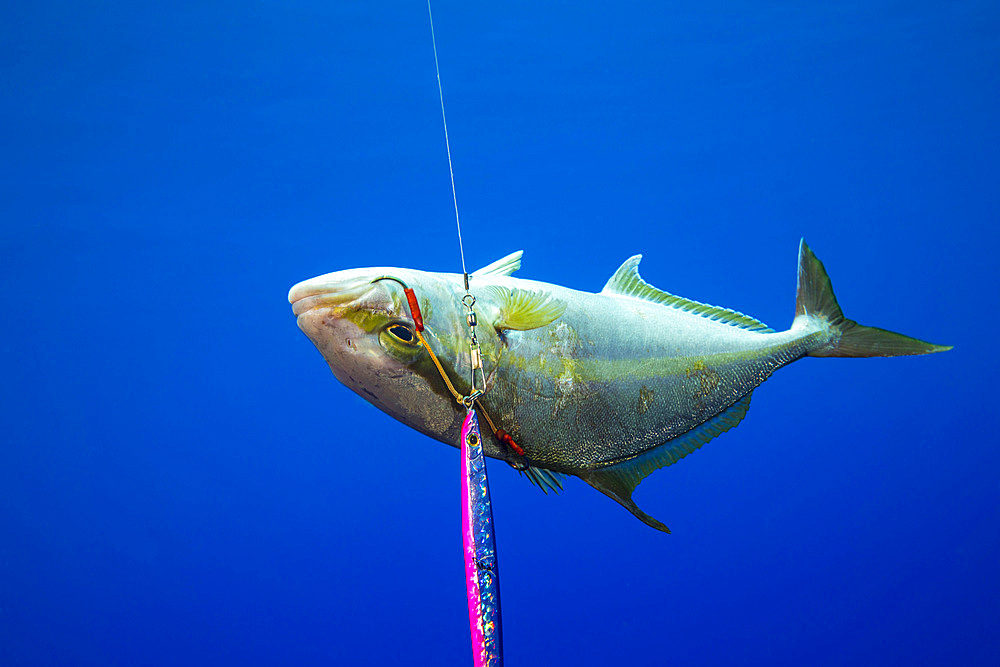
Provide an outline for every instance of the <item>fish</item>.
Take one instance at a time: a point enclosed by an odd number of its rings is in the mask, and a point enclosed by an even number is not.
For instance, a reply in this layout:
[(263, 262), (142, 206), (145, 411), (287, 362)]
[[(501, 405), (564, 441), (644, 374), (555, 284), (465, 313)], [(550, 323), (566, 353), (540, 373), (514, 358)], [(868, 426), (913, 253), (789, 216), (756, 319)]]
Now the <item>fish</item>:
[[(522, 251), (515, 252), (469, 274), (486, 390), (476, 403), (498, 430), (483, 430), (482, 446), (485, 456), (506, 461), (547, 492), (561, 490), (565, 476), (575, 476), (622, 505), (646, 525), (670, 533), (666, 525), (641, 510), (631, 498), (636, 486), (655, 470), (672, 465), (744, 420), (754, 390), (776, 370), (803, 357), (883, 357), (934, 353), (952, 349), (879, 328), (861, 325), (842, 314), (825, 267), (802, 239), (799, 245), (795, 314), (788, 330), (777, 331), (741, 312), (687, 299), (653, 287), (638, 275), (641, 254), (627, 259), (596, 294), (512, 276), (521, 267)], [(403, 268), (377, 267), (341, 270), (293, 285), (288, 296), (300, 330), (312, 341), (340, 382), (392, 417), (441, 442), (457, 446), (467, 409), (450, 393), (445, 376), (463, 396), (473, 389), (464, 275)], [(410, 288), (419, 307), (414, 313), (400, 284)], [(422, 317), (422, 335), (414, 317)]]

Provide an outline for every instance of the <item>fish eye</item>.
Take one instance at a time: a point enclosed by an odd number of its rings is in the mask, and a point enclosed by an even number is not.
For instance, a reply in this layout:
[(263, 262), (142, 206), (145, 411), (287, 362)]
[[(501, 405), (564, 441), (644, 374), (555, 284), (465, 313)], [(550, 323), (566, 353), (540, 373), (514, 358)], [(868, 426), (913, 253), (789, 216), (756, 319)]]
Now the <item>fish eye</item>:
[(416, 333), (410, 325), (399, 322), (393, 322), (384, 326), (378, 333), (379, 344), (387, 355), (404, 364), (410, 364), (415, 362), (423, 356), (423, 350)]
[(393, 324), (387, 327), (387, 332), (395, 338), (405, 343), (411, 344), (414, 342), (415, 338), (413, 331), (407, 326), (400, 324)]

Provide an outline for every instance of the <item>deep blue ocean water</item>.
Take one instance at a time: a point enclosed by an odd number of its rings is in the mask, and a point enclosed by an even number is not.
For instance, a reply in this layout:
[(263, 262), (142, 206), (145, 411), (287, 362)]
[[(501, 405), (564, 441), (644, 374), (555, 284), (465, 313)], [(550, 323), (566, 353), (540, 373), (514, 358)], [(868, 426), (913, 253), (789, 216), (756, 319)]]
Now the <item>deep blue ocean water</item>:
[[(956, 348), (946, 354), (902, 359), (806, 359), (782, 370), (758, 390), (745, 423), (639, 486), (637, 502), (674, 530), (659, 534), (577, 479), (547, 498), (502, 463), (490, 466), (502, 575), (508, 665), (827, 665), (998, 664), (1000, 660), (1000, 450), (996, 430), (997, 246), (1000, 191), (1000, 9), (995, 2), (891, 3), (437, 2), (435, 20), (469, 269), (524, 248), (522, 276), (597, 292), (625, 257), (643, 252), (642, 275), (654, 285), (686, 297), (739, 309), (783, 329), (793, 318), (796, 244), (804, 236), (825, 263), (847, 316)], [(459, 259), (425, 6), (416, 2), (6, 3), (0, 18), (0, 663), (32, 665), (470, 664), (461, 543), (457, 451), (411, 431), (340, 386), (295, 323), (285, 296), (292, 283), (328, 271), (372, 264), (457, 272)]]

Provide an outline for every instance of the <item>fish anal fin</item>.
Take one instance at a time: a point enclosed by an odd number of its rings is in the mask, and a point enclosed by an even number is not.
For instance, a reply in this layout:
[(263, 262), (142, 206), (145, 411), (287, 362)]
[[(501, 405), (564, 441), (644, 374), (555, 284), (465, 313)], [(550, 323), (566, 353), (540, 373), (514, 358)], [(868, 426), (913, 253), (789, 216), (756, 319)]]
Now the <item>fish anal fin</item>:
[(583, 480), (599, 491), (618, 502), (640, 520), (653, 528), (666, 533), (671, 532), (667, 526), (658, 520), (641, 510), (631, 498), (631, 494), (634, 488), (629, 488), (626, 480), (615, 471), (608, 468), (579, 475)]
[(634, 458), (580, 475), (581, 479), (621, 504), (647, 525), (665, 532), (670, 532), (665, 525), (639, 509), (631, 497), (634, 490), (644, 478), (660, 468), (671, 465), (699, 448), (718, 435), (738, 425), (745, 416), (749, 407), (751, 394), (747, 394), (727, 409), (692, 430)]
[(765, 333), (774, 332), (767, 325), (747, 315), (725, 308), (705, 304), (674, 295), (654, 287), (639, 277), (638, 266), (643, 255), (635, 255), (624, 262), (608, 281), (600, 293), (628, 297), (657, 303), (740, 328)]

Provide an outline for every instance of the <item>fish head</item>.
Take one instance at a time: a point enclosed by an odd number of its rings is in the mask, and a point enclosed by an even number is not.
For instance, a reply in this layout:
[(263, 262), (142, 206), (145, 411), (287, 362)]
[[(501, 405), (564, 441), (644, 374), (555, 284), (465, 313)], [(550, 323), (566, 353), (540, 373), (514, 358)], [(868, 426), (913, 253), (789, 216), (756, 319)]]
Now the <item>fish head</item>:
[(461, 276), (394, 268), (366, 268), (333, 272), (296, 284), (288, 294), (299, 327), (317, 348), (339, 381), (381, 410), (415, 429), (445, 442), (455, 442), (465, 411), (449, 392), (427, 351), (416, 336), (415, 324), (401, 282), (413, 288), (419, 303), (425, 329), (422, 333), (459, 391), (467, 391), (469, 339), (461, 298), (464, 293)]

